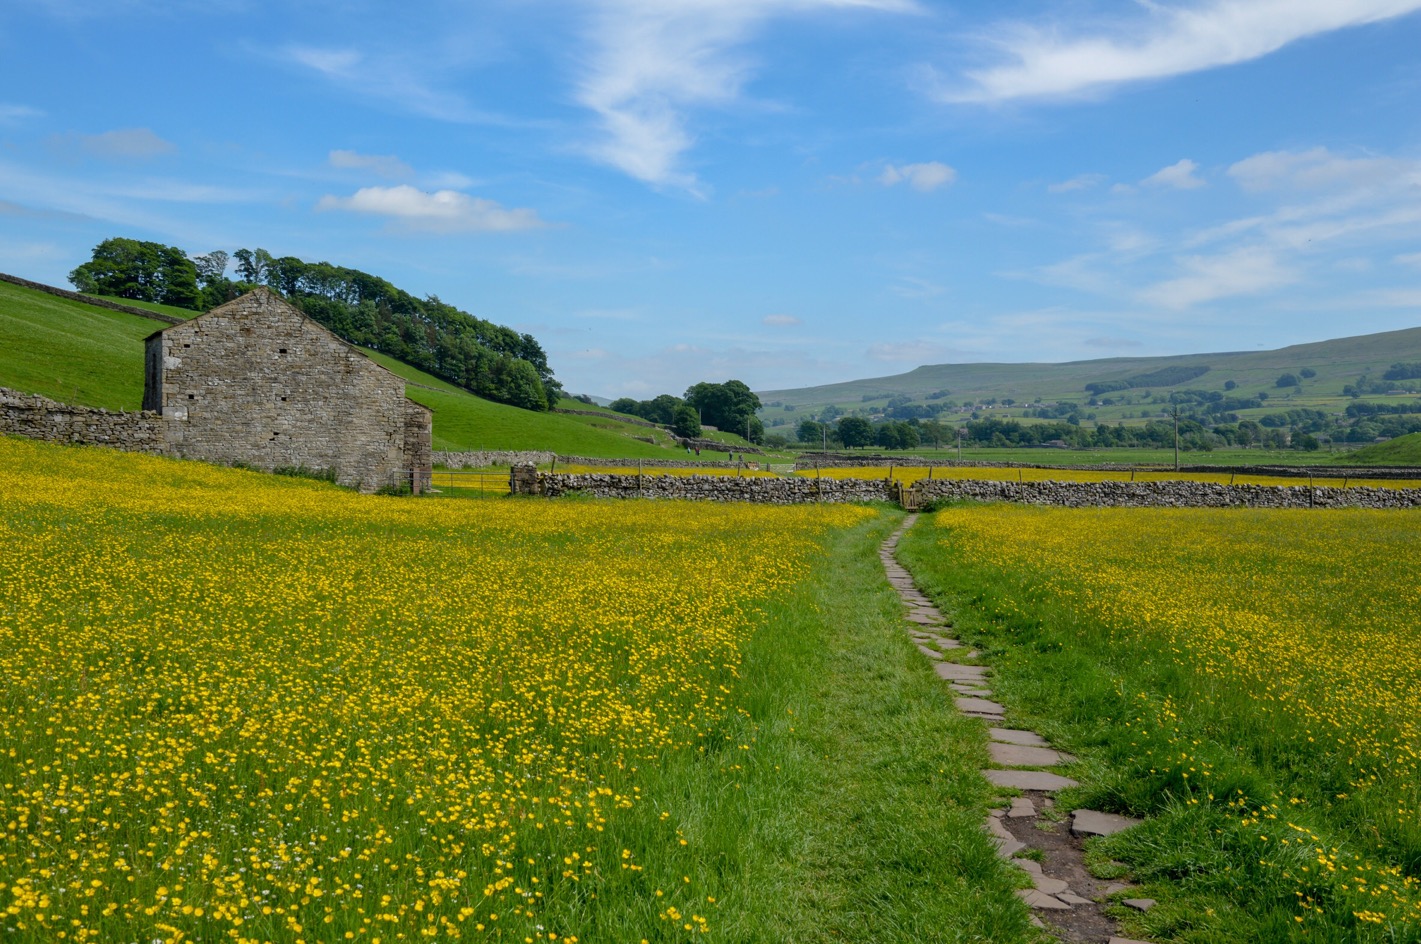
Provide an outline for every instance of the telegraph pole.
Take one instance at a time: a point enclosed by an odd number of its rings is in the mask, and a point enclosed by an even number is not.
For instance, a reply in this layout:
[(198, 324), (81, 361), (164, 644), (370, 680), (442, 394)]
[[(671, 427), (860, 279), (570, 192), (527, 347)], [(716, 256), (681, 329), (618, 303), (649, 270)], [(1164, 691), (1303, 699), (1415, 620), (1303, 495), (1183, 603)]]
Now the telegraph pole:
[(1179, 444), (1179, 407), (1176, 402), (1173, 409), (1174, 441), (1174, 468), (1177, 473), (1180, 469)]

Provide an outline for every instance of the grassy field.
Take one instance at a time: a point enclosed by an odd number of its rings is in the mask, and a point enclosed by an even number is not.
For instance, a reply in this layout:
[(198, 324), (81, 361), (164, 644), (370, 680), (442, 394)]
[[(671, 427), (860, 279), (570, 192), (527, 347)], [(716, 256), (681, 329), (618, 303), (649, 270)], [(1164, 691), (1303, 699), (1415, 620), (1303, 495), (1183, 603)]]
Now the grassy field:
[(64, 402), (115, 409), (138, 410), (143, 400), (143, 339), (164, 325), (151, 319), (76, 302), (6, 283), (0, 283), (0, 385), (43, 395)]
[(861, 507), (415, 499), (363, 496), (315, 482), (101, 450), (64, 448), (0, 437), (0, 744), (0, 929), (12, 941), (393, 941), (419, 938), (568, 941), (1031, 941), (1028, 915), (980, 827), (990, 792), (975, 772), (985, 759), (980, 727), (954, 712), (950, 693), (913, 649), (872, 548), (902, 519), (897, 511)]
[(1061, 798), (1062, 808), (1085, 806), (1150, 817), (1145, 825), (1096, 844), (1096, 862), (1123, 861), (1160, 905), (1130, 919), (1131, 936), (1162, 942), (1275, 941), (1419, 941), (1421, 932), (1421, 637), (1415, 620), (1421, 576), (1414, 552), (1417, 518), (1411, 512), (1122, 509), (1077, 510), (965, 505), (941, 511), (909, 534), (902, 551), (913, 572), (999, 670), (994, 687), (1017, 716), (1081, 758), (1074, 772), (1084, 785)]
[(204, 312), (151, 302), (112, 296), (97, 295), (96, 297), (128, 306), (142, 309), (186, 320), (196, 317)]
[(1364, 448), (1351, 455), (1347, 461), (1361, 465), (1384, 467), (1398, 467), (1421, 466), (1421, 432), (1399, 437), (1384, 443), (1378, 443)]

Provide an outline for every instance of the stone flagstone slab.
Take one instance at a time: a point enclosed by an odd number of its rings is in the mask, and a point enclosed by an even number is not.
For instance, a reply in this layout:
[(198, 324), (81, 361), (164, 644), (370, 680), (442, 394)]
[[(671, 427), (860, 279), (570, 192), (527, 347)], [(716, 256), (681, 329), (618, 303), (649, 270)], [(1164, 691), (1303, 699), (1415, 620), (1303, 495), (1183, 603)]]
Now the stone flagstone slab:
[(944, 657), (942, 653), (925, 645), (918, 645), (917, 649), (928, 658), (935, 660), (940, 660)]
[(1000, 714), (1004, 712), (1004, 707), (996, 702), (981, 698), (968, 696), (964, 696), (954, 699), (959, 710), (983, 714)]
[(940, 613), (929, 613), (922, 609), (917, 609), (906, 614), (906, 619), (911, 622), (920, 625), (934, 626), (942, 624), (942, 618)]
[(1031, 908), (1043, 910), (1069, 910), (1070, 906), (1049, 895), (1034, 889), (1018, 889), (1017, 893)]
[(1051, 792), (1079, 785), (1076, 780), (1045, 771), (1007, 770), (988, 769), (981, 771), (982, 775), (996, 786), (1010, 788)]
[(1003, 766), (1022, 767), (1052, 766), (1075, 759), (1069, 756), (1048, 748), (993, 742), (989, 742), (988, 747), (993, 763)]
[(1039, 735), (1031, 731), (1000, 728), (989, 728), (989, 735), (994, 741), (1029, 746), (1049, 747), (1049, 743)]
[(1030, 818), (1036, 815), (1035, 803), (1029, 797), (1016, 797), (1013, 798), (1011, 807), (1006, 815), (1010, 818)]
[(1139, 824), (1141, 820), (1120, 815), (1082, 809), (1073, 811), (1071, 829), (1072, 833), (1078, 836), (1106, 836), (1114, 834)]
[(951, 681), (984, 681), (988, 675), (986, 667), (965, 665), (958, 663), (945, 662), (935, 666), (935, 673), (941, 678)]

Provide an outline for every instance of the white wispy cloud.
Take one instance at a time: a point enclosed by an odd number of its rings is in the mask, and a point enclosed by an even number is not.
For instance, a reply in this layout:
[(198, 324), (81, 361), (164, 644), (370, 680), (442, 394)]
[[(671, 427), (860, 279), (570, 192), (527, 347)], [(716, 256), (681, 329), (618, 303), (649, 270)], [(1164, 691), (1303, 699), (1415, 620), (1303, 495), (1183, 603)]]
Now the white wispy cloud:
[(1046, 187), (1049, 193), (1065, 193), (1092, 189), (1102, 183), (1107, 179), (1106, 175), (1095, 173), (1080, 174), (1068, 180), (1050, 184)]
[(1421, 0), (1206, 0), (1202, 2), (1150, 3), (1120, 5), (1130, 12), (1077, 26), (1062, 23), (1014, 22), (1000, 24), (983, 37), (983, 44), (1001, 63), (966, 72), (967, 86), (937, 89), (937, 95), (948, 101), (995, 103), (1021, 99), (1063, 98), (1088, 94), (1128, 83), (1165, 78), (1257, 59), (1296, 41), (1335, 30), (1383, 21), (1421, 10)]
[(402, 52), (378, 53), (351, 47), (327, 47), (297, 44), (291, 44), (272, 51), (262, 50), (256, 55), (277, 60), (315, 73), (325, 80), (362, 99), (389, 103), (402, 110), (421, 116), (448, 122), (506, 124), (506, 120), (475, 108), (460, 94), (441, 87), (438, 74), (448, 69), (441, 56), (423, 60)]
[(1266, 247), (1249, 246), (1216, 255), (1199, 255), (1179, 258), (1178, 263), (1184, 274), (1148, 287), (1139, 293), (1142, 301), (1165, 308), (1179, 310), (1222, 298), (1263, 293), (1299, 281), (1300, 275), (1294, 268), (1282, 261), (1274, 251)]
[(1421, 268), (1421, 252), (1414, 253), (1400, 254), (1395, 256), (1393, 261), (1399, 264), (1412, 267)]
[(700, 191), (696, 176), (681, 165), (695, 138), (687, 126), (687, 113), (695, 108), (728, 106), (736, 101), (755, 70), (754, 61), (740, 50), (766, 21), (781, 15), (851, 9), (906, 13), (917, 8), (910, 0), (676, 0), (599, 0), (591, 17), (587, 39), (591, 49), (589, 63), (576, 88), (576, 100), (596, 114), (600, 135), (586, 150), (595, 159), (651, 185)]
[(63, 150), (76, 149), (92, 156), (107, 160), (146, 160), (174, 152), (177, 147), (148, 128), (127, 128), (89, 135), (71, 133), (51, 136), (49, 140), (51, 145)]
[(1176, 189), (1195, 189), (1205, 186), (1205, 181), (1194, 175), (1199, 166), (1193, 161), (1188, 159), (1182, 159), (1176, 163), (1163, 168), (1141, 181), (1144, 186), (1168, 187)]
[(916, 365), (942, 362), (953, 353), (953, 349), (935, 341), (923, 339), (917, 339), (901, 342), (878, 342), (870, 345), (866, 352), (867, 357), (873, 361), (893, 363), (910, 363)]
[(785, 327), (803, 325), (803, 320), (793, 315), (783, 314), (770, 314), (762, 317), (762, 324), (769, 326), (778, 326)]
[(409, 185), (399, 185), (391, 187), (366, 187), (347, 197), (324, 195), (315, 206), (318, 211), (347, 211), (389, 218), (405, 230), (439, 232), (508, 232), (540, 228), (547, 225), (534, 210), (525, 208), (508, 209), (493, 201), (450, 190), (427, 192)]
[(8, 103), (0, 103), (0, 124), (9, 124), (16, 123), (25, 119), (43, 116), (43, 112), (30, 106)]
[(944, 185), (949, 185), (955, 181), (957, 174), (954, 168), (940, 162), (934, 161), (896, 166), (891, 164), (886, 166), (879, 178), (880, 184), (890, 187), (905, 182), (920, 192), (930, 192)]
[(410, 165), (393, 155), (367, 155), (349, 150), (333, 150), (329, 153), (328, 162), (332, 168), (367, 171), (389, 179), (405, 179), (414, 176), (414, 170)]

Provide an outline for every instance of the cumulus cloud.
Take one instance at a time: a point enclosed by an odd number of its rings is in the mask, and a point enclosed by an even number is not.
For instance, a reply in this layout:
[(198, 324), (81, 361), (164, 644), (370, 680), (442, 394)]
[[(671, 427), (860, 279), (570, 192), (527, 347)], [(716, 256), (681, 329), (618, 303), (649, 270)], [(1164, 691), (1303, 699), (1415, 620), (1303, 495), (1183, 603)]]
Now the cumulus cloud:
[(952, 184), (956, 178), (956, 171), (948, 165), (934, 161), (935, 162), (917, 163), (899, 166), (887, 165), (879, 178), (879, 183), (890, 187), (905, 182), (920, 192), (930, 192), (942, 186)]
[(1014, 22), (1001, 24), (988, 34), (986, 46), (1001, 60), (999, 64), (966, 72), (968, 87), (939, 89), (940, 98), (956, 101), (993, 103), (1014, 100), (1077, 96), (1128, 83), (1165, 78), (1257, 59), (1305, 37), (1399, 17), (1421, 9), (1420, 0), (1204, 0), (1200, 2), (1151, 3), (1116, 5), (1130, 12), (1074, 28), (1060, 23)]
[(687, 112), (698, 107), (724, 107), (735, 102), (754, 71), (754, 63), (739, 51), (766, 21), (778, 15), (848, 9), (902, 12), (917, 9), (911, 0), (676, 0), (598, 0), (587, 38), (593, 51), (575, 92), (578, 102), (596, 114), (601, 136), (586, 149), (596, 159), (651, 185), (700, 190), (696, 177), (681, 166), (682, 157), (695, 141), (687, 125)]
[(426, 192), (409, 185), (366, 187), (348, 197), (324, 196), (316, 205), (318, 211), (340, 210), (386, 217), (406, 229), (439, 232), (507, 232), (539, 228), (546, 225), (531, 208), (507, 209), (495, 202), (452, 190)]
[(793, 315), (783, 314), (770, 314), (763, 317), (762, 324), (769, 326), (797, 326), (803, 324), (803, 320)]
[(1187, 159), (1181, 160), (1158, 171), (1140, 182), (1144, 186), (1167, 187), (1178, 189), (1194, 189), (1205, 186), (1205, 182), (1194, 174), (1199, 167), (1194, 161)]
[(394, 155), (366, 155), (348, 150), (332, 150), (329, 154), (329, 165), (334, 168), (367, 171), (388, 179), (405, 179), (413, 176), (414, 172), (412, 167)]

